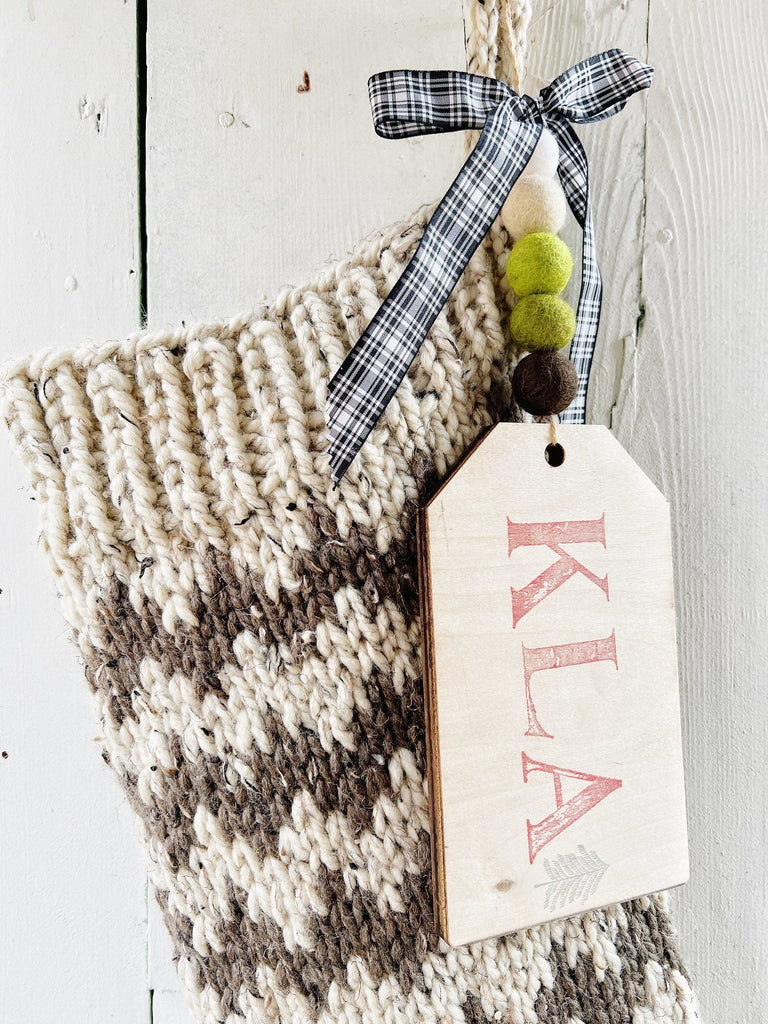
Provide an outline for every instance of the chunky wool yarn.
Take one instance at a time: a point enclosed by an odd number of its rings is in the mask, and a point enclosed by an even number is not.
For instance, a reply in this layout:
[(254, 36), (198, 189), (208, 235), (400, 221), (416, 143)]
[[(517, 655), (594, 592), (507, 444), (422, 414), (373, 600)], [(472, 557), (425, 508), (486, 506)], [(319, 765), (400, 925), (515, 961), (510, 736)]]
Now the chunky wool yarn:
[(4, 370), (2, 412), (32, 481), (42, 520), (42, 539), (79, 646), (104, 740), (103, 753), (139, 819), (155, 892), (174, 944), (177, 967), (198, 1024), (486, 1024), (635, 1024), (697, 1020), (690, 984), (674, 947), (662, 897), (649, 897), (454, 950), (437, 937), (433, 924), (414, 526), (417, 506), (485, 426), (510, 412), (510, 385), (490, 249), (479, 248), (381, 420), (336, 492), (328, 470), (324, 410), (329, 379), (413, 254), (429, 210), (377, 236), (317, 279), (242, 318), (25, 360)]

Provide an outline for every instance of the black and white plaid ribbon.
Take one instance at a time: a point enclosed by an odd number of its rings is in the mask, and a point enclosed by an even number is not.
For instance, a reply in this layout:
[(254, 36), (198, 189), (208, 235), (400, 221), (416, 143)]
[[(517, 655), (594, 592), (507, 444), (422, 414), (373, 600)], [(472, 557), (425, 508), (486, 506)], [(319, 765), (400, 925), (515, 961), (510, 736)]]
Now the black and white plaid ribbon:
[(558, 174), (572, 212), (583, 231), (581, 287), (577, 311), (577, 328), (569, 351), (580, 381), (576, 399), (561, 416), (563, 422), (584, 422), (588, 379), (600, 314), (602, 285), (595, 249), (586, 154), (571, 124), (598, 121), (618, 113), (632, 94), (650, 86), (653, 69), (617, 48), (596, 55), (568, 69), (535, 97), (521, 96), (498, 80), (461, 72), (396, 70), (371, 76), (368, 86), (376, 134), (392, 139), (469, 129), (483, 129), (478, 142), (428, 223), (415, 254), (379, 310), (331, 380), (326, 411), (332, 478), (337, 485), (390, 401), (434, 321), (528, 161), (545, 126), (556, 136), (559, 147)]

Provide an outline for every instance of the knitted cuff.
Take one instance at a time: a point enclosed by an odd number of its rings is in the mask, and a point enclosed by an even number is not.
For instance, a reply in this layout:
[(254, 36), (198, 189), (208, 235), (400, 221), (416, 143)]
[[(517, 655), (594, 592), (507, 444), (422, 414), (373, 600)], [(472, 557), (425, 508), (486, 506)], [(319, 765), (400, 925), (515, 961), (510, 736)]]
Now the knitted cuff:
[(104, 738), (103, 752), (142, 823), (153, 883), (175, 946), (175, 959), (197, 1022), (409, 1022), (624, 1022), (697, 1020), (689, 983), (675, 952), (662, 902), (652, 897), (454, 950), (433, 929), (414, 530), (417, 503), (483, 428), (509, 410), (509, 382), (489, 249), (479, 248), (388, 408), (337, 490), (330, 489), (324, 413), (328, 381), (408, 262), (431, 211), (423, 209), (412, 221), (379, 234), (321, 277), (245, 317), (32, 359), (4, 369), (2, 409), (16, 447), (29, 470), (43, 522), (42, 540), (84, 659)]

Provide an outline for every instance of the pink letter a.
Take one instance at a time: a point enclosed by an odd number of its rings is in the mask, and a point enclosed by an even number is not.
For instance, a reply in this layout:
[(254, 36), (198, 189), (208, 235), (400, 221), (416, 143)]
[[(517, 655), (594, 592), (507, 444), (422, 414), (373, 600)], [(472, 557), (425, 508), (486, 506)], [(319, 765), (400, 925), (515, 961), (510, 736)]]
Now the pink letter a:
[[(544, 846), (580, 818), (612, 792), (622, 786), (621, 780), (591, 774), (555, 766), (533, 760), (523, 750), (522, 754), (524, 782), (527, 782), (529, 773), (539, 771), (552, 774), (555, 791), (556, 810), (536, 825), (527, 820), (529, 859), (531, 864)], [(586, 787), (564, 804), (562, 797), (562, 776), (577, 779), (590, 783)]]

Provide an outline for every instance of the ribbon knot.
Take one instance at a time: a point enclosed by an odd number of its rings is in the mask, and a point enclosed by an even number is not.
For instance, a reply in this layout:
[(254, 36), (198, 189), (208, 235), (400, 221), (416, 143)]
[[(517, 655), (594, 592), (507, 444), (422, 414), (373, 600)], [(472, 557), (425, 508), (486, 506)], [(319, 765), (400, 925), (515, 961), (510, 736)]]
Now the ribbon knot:
[(541, 125), (546, 127), (546, 115), (544, 107), (544, 101), (541, 94), (535, 97), (525, 94), (520, 97), (522, 111), (519, 120)]
[(577, 311), (577, 327), (569, 352), (580, 382), (572, 405), (560, 416), (563, 422), (584, 422), (590, 366), (599, 323), (602, 286), (595, 248), (586, 154), (571, 124), (602, 120), (622, 110), (630, 95), (650, 86), (653, 69), (618, 49), (597, 54), (565, 71), (535, 97), (517, 95), (508, 85), (491, 78), (453, 71), (391, 71), (371, 76), (368, 86), (375, 131), (388, 139), (470, 129), (482, 129), (480, 138), (427, 225), (413, 258), (330, 382), (326, 412), (332, 477), (336, 486), (392, 398), (425, 337), (532, 154), (545, 124), (557, 139), (559, 150), (558, 175), (569, 205), (583, 232), (581, 285)]

